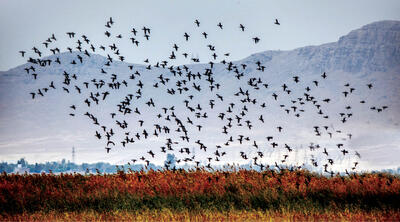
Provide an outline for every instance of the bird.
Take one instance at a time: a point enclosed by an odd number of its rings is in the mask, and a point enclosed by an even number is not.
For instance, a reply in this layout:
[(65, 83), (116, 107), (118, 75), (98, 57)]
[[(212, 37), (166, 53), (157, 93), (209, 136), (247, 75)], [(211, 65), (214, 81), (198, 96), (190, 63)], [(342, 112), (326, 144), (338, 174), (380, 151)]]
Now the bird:
[(324, 152), (323, 153), (328, 156), (329, 155), (326, 149), (327, 148), (324, 148)]
[(188, 40), (190, 36), (185, 32), (184, 36), (186, 41), (188, 41)]
[(260, 40), (258, 37), (254, 37), (253, 39), (255, 44), (256, 43), (257, 44)]
[(279, 22), (278, 19), (275, 19), (275, 20), (274, 24), (279, 25), (281, 24)]
[(132, 28), (131, 32), (132, 32), (135, 37), (137, 33), (137, 30), (134, 28)]
[(69, 38), (74, 38), (75, 34), (75, 32), (69, 32), (65, 33), (67, 34)]

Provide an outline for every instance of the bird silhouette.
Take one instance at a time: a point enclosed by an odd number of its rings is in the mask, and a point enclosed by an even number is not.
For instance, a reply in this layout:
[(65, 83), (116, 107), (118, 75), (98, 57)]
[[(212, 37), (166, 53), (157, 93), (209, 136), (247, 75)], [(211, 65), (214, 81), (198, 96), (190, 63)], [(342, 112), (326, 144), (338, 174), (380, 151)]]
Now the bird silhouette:
[(256, 43), (257, 44), (260, 40), (258, 37), (254, 37), (253, 39), (255, 44)]

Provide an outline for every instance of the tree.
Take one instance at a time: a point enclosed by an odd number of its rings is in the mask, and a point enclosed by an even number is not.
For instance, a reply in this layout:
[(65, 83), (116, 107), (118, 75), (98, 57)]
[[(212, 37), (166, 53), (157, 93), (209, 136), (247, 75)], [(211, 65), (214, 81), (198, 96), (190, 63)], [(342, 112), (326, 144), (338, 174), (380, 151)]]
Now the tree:
[(173, 154), (167, 154), (167, 157), (164, 163), (164, 164), (167, 168), (171, 168), (175, 167), (176, 163), (176, 156)]
[(24, 158), (20, 158), (22, 159), (18, 160), (17, 164), (21, 164), (21, 167), (25, 167), (29, 164), (27, 162)]

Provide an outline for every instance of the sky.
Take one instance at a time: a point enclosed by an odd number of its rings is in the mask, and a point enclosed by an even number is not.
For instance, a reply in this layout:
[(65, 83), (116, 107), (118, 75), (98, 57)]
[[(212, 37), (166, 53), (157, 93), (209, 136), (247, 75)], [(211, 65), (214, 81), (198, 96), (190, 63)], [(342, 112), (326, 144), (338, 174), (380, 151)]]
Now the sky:
[[(225, 28), (224, 34), (213, 35), (209, 36), (223, 50), (230, 50), (232, 60), (243, 58), (260, 51), (269, 50), (288, 50), (309, 45), (317, 45), (335, 41), (350, 31), (369, 23), (381, 20), (400, 20), (400, 1), (396, 0), (379, 1), (375, 0), (361, 0), (349, 1), (345, 0), (327, 1), (316, 0), (294, 1), (219, 0), (191, 1), (186, 0), (128, 1), (111, 1), (107, 0), (85, 1), (72, 0), (68, 1), (40, 0), (35, 1), (27, 0), (1, 0), (0, 5), (0, 28), (1, 32), (0, 43), (0, 70), (5, 71), (26, 62), (19, 54), (19, 50), (30, 51), (33, 45), (40, 46), (53, 33), (60, 39), (66, 38), (66, 31), (73, 31), (81, 35), (84, 34), (94, 41), (99, 42), (104, 38), (104, 24), (109, 17), (113, 17), (116, 24), (113, 29), (126, 36), (133, 27), (140, 30), (143, 26), (150, 27), (153, 31), (151, 44), (129, 52), (126, 56), (127, 61), (133, 63), (142, 63), (147, 57), (151, 61), (166, 55), (170, 52), (174, 43), (179, 42), (184, 38), (183, 33), (195, 34), (193, 20), (198, 19), (201, 23), (201, 31), (212, 31), (217, 30), (217, 23), (222, 22)], [(241, 41), (249, 41), (255, 36), (260, 37), (261, 41), (257, 47), (250, 47), (246, 44), (237, 44)], [(240, 24), (245, 24), (248, 35), (245, 39), (237, 36), (237, 30)], [(192, 49), (194, 57), (204, 55), (207, 49), (200, 47)], [(282, 25), (278, 27), (272, 23), (278, 18)], [(65, 51), (67, 46), (60, 44), (61, 51)], [(175, 62), (179, 64), (186, 62), (179, 59)], [(127, 43), (125, 47), (133, 47)]]
[[(153, 62), (169, 56), (174, 44), (178, 44), (181, 49), (187, 47), (183, 35), (186, 31), (191, 36), (190, 57), (205, 57), (209, 60), (209, 51), (202, 42), (201, 32), (209, 32), (209, 40), (217, 46), (218, 53), (230, 53), (230, 60), (239, 60), (261, 51), (272, 50), (290, 50), (305, 46), (334, 42), (351, 31), (373, 22), (384, 20), (400, 20), (400, 1), (396, 0), (379, 1), (367, 0), (348, 1), (344, 0), (328, 1), (316, 0), (294, 1), (261, 1), (249, 0), (243, 1), (221, 0), (190, 1), (186, 0), (156, 1), (111, 1), (107, 0), (85, 1), (72, 0), (68, 1), (40, 0), (35, 1), (27, 0), (0, 0), (0, 29), (2, 30), (0, 38), (0, 71), (5, 71), (25, 63), (27, 58), (22, 58), (17, 51), (23, 50), (32, 53), (32, 47), (44, 48), (42, 43), (54, 33), (58, 40), (56, 44), (63, 52), (71, 44), (71, 40), (67, 37), (66, 32), (76, 32), (78, 36), (85, 35), (94, 43), (106, 45), (104, 33), (105, 29), (104, 25), (111, 16), (115, 22), (111, 32), (113, 36), (120, 34), (125, 37), (131, 36), (130, 29), (135, 28), (142, 34), (141, 30), (143, 26), (151, 28), (151, 41), (144, 41), (143, 36), (138, 37), (142, 43), (140, 48), (135, 47), (128, 41), (122, 41), (118, 43), (119, 47), (129, 63), (143, 64), (146, 58)], [(61, 131), (58, 136), (37, 141), (28, 140), (23, 146), (37, 143), (42, 144), (44, 140), (49, 143), (59, 144), (61, 140), (73, 140)], [(82, 132), (79, 141), (85, 141), (88, 136), (93, 137), (92, 132)], [(184, 64), (189, 63), (180, 56), (174, 64)], [(251, 43), (253, 37), (258, 37), (262, 40), (256, 45)], [(241, 33), (239, 27), (240, 23), (246, 27), (246, 33)], [(220, 21), (224, 26), (224, 31), (219, 30), (217, 25)], [(105, 156), (101, 153), (91, 159), (100, 159)], [(196, 27), (194, 23), (196, 19), (200, 21), (200, 28)], [(280, 27), (274, 24), (275, 18), (281, 22)], [(11, 159), (20, 159), (19, 153)], [(56, 155), (53, 160), (59, 160), (60, 154)], [(0, 160), (6, 160), (0, 156)]]

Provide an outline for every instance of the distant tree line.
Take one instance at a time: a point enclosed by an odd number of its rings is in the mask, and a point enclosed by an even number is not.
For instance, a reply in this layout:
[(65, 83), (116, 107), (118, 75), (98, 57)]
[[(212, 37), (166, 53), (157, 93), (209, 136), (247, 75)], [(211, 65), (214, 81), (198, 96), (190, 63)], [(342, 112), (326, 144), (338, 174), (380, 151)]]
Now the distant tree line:
[[(119, 170), (126, 170), (130, 169), (133, 171), (138, 171), (143, 170), (145, 166), (141, 164), (129, 165), (128, 164), (122, 165), (116, 165), (104, 162), (92, 163), (87, 163), (77, 164), (63, 159), (57, 162), (56, 161), (50, 162), (29, 164), (24, 158), (22, 158), (16, 162), (18, 163), (14, 163), (0, 162), (0, 172), (12, 173), (15, 172), (24, 173), (25, 171), (29, 173), (43, 173), (41, 172), (50, 173), (62, 173), (69, 172), (86, 173), (84, 172), (93, 173), (98, 173), (96, 172), (105, 173), (115, 173)], [(160, 167), (153, 164), (149, 164), (146, 169), (159, 169)]]
[[(142, 164), (134, 164), (116, 165), (104, 162), (77, 164), (63, 159), (57, 162), (55, 161), (51, 162), (30, 164), (23, 157), (15, 163), (0, 162), (0, 173), (6, 172), (7, 173), (24, 173), (25, 171), (28, 173), (74, 173), (72, 172), (81, 173), (115, 173), (120, 170), (127, 171), (151, 170), (172, 169), (181, 168), (186, 170), (195, 167), (187, 164), (176, 166), (176, 158), (174, 154), (168, 154), (163, 166), (156, 165), (151, 163), (147, 166)], [(376, 171), (371, 171), (371, 173), (377, 173), (382, 172), (392, 174), (400, 175), (400, 166), (396, 169), (387, 169)], [(239, 165), (234, 166), (237, 168), (246, 169), (260, 170), (258, 166), (253, 166), (251, 162), (247, 164)], [(303, 168), (312, 171), (312, 167), (304, 164)], [(214, 169), (223, 169), (223, 166), (213, 166)]]

